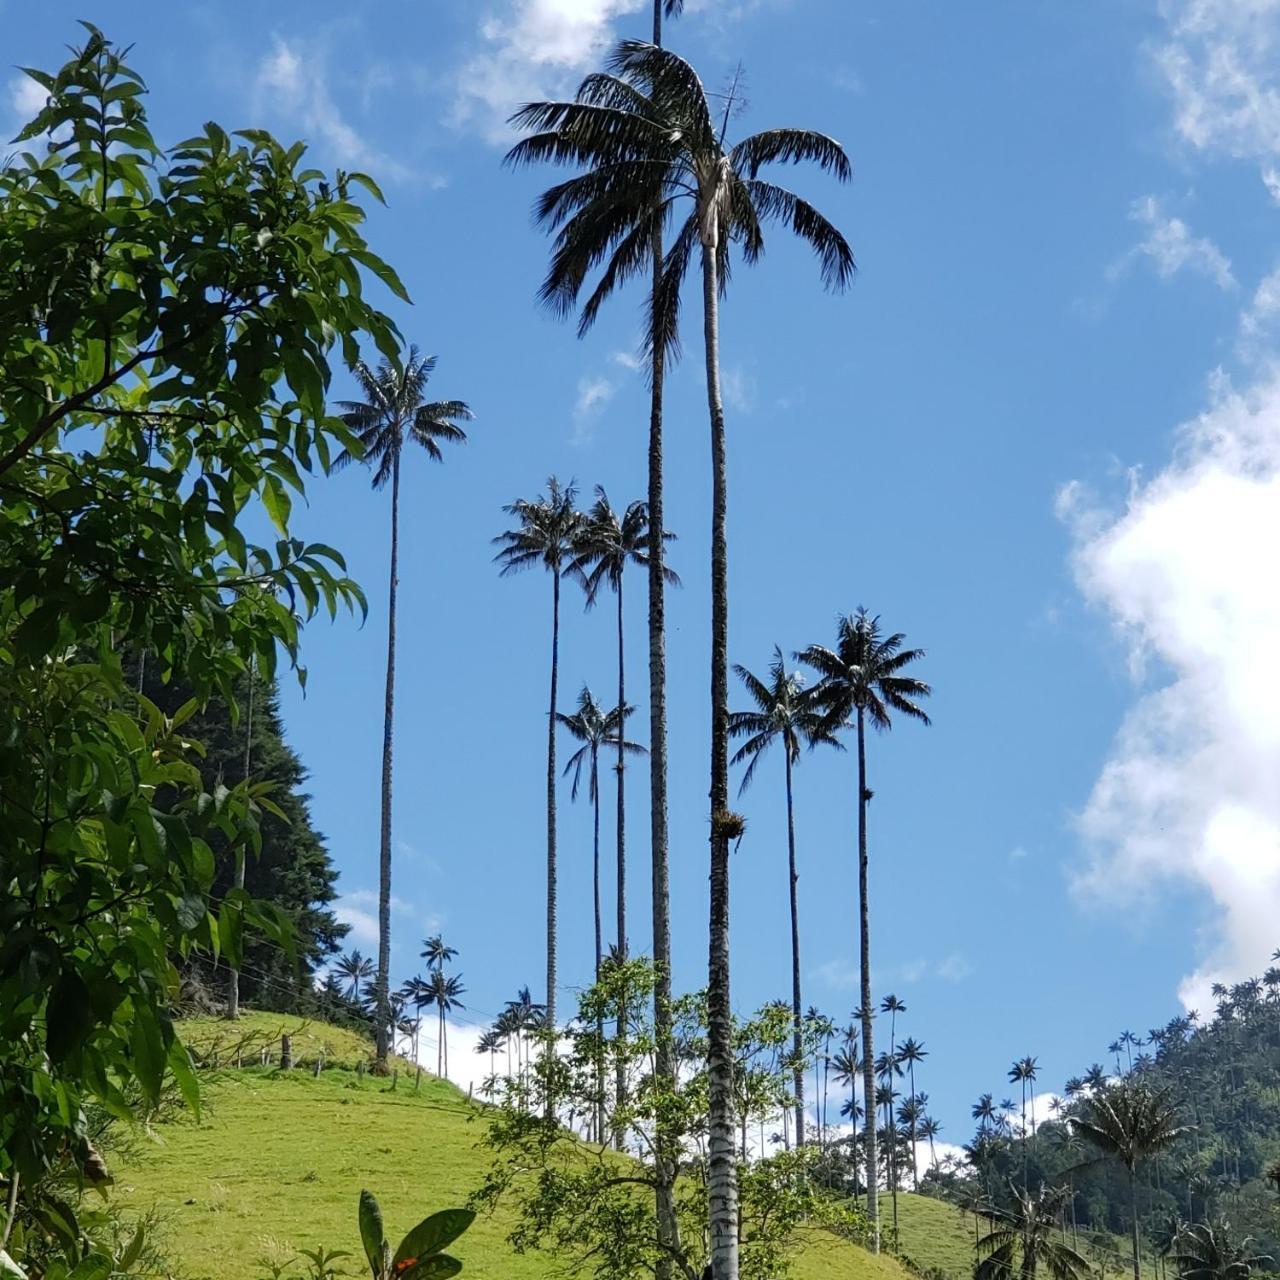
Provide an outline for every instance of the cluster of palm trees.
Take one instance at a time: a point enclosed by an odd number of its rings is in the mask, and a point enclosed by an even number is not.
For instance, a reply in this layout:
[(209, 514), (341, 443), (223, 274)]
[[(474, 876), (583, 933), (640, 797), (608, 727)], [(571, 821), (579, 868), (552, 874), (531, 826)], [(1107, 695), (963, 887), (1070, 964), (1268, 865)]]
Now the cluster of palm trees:
[[(665, 587), (673, 580), (664, 558), (662, 431), (665, 369), (679, 354), (681, 291), (695, 261), (699, 267), (711, 465), (710, 842), (711, 901), (708, 937), (709, 1223), (712, 1280), (735, 1280), (738, 1273), (729, 936), (729, 850), (744, 824), (730, 806), (730, 762), (727, 430), (720, 369), (720, 307), (726, 296), (734, 245), (749, 265), (763, 254), (767, 224), (784, 226), (815, 250), (824, 286), (843, 291), (855, 275), (854, 255), (842, 233), (807, 200), (761, 175), (771, 165), (810, 162), (843, 183), (852, 175), (849, 159), (837, 141), (810, 129), (773, 128), (730, 143), (727, 136), (741, 99), (736, 83), (715, 107), (692, 65), (662, 46), (662, 20), (680, 13), (681, 0), (654, 0), (652, 40), (623, 40), (602, 70), (586, 77), (573, 100), (527, 104), (512, 119), (524, 136), (507, 156), (512, 166), (552, 162), (575, 171), (540, 197), (535, 214), (553, 236), (551, 261), (540, 295), (557, 312), (579, 312), (579, 331), (590, 328), (607, 300), (634, 279), (648, 282), (644, 346), (650, 391), (648, 500), (613, 516), (602, 493), (596, 509), (611, 516), (611, 541), (585, 563), (572, 487), (552, 482), (540, 498), (511, 504), (517, 526), (500, 537), (504, 573), (541, 563), (552, 578), (552, 644), (547, 747), (547, 1023), (555, 1026), (557, 984), (556, 733), (563, 724), (557, 698), (560, 587), (565, 576), (586, 582), (590, 603), (604, 582), (615, 591), (621, 620), (623, 570), (631, 563), (648, 568), (651, 849), (656, 1071), (673, 1080), (668, 882)], [(402, 444), (412, 438), (438, 459), (440, 440), (459, 441), (470, 410), (461, 401), (421, 402), (430, 364), (412, 353), (402, 368), (356, 369), (367, 399), (344, 408), (375, 470), (374, 484), (392, 486), (392, 539), (380, 846), (379, 951), (374, 993), (380, 1006), (378, 1059), (385, 1066), (390, 1008), (389, 963), (397, 518)], [(865, 1092), (873, 1094), (867, 858), (865, 729), (887, 729), (892, 711), (926, 719), (917, 702), (928, 686), (897, 673), (916, 656), (863, 613), (842, 619), (835, 647), (812, 646), (799, 656), (818, 672), (828, 736), (852, 726), (858, 742), (858, 849)], [(601, 749), (618, 752), (618, 950), (626, 954), (623, 765), (627, 708), (619, 626), (619, 690), (612, 727), (596, 699), (581, 698), (576, 716), (592, 766)], [(671, 1240), (678, 1146), (670, 1132), (659, 1135), (656, 1150), (658, 1240)], [(875, 1221), (875, 1109), (867, 1116), (868, 1208)], [(798, 915), (793, 930), (793, 971), (798, 965)], [(792, 1013), (799, 1024), (799, 996), (793, 983)], [(788, 740), (788, 776), (796, 755)]]
[(482, 1055), (488, 1055), (490, 1070), (484, 1092), (492, 1093), (493, 1083), (497, 1076), (496, 1058), (499, 1053), (506, 1053), (506, 1077), (522, 1081), (526, 1080), (531, 1058), (531, 1046), (548, 1025), (546, 1006), (535, 1002), (528, 987), (522, 986), (514, 999), (508, 1001), (492, 1025), (478, 1037), (475, 1051)]

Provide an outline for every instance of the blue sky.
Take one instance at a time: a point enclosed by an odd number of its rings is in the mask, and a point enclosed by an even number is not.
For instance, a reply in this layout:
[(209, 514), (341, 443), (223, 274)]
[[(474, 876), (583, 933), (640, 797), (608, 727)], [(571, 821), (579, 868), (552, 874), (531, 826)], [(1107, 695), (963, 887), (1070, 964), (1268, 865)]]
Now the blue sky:
[[(861, 269), (848, 296), (824, 296), (809, 256), (775, 232), (762, 265), (735, 273), (722, 328), (730, 445), (731, 659), (763, 672), (772, 649), (830, 640), (836, 614), (863, 603), (926, 650), (933, 728), (901, 725), (871, 744), (875, 987), (908, 1003), (902, 1025), (931, 1051), (922, 1080), (949, 1139), (966, 1136), (971, 1098), (1001, 1084), (1014, 1056), (1038, 1055), (1044, 1088), (1100, 1058), (1121, 1028), (1158, 1026), (1216, 976), (1239, 977), (1266, 962), (1280, 910), (1280, 691), (1273, 549), (1280, 534), (1280, 388), (1271, 363), (1280, 304), (1280, 0), (1010, 0), (978, 6), (803, 0), (702, 1), (669, 31), (713, 88), (744, 63), (751, 107), (737, 128), (793, 123), (824, 128), (847, 145), (856, 171), (847, 188), (801, 170), (793, 180), (848, 233)], [(534, 305), (546, 248), (527, 211), (546, 174), (503, 171), (504, 117), (522, 98), (569, 89), (618, 34), (644, 34), (644, 0), (473, 0), (253, 6), (117, 3), (95, 18), (136, 50), (158, 135), (174, 142), (207, 118), (308, 139), (318, 164), (369, 169), (389, 196), (369, 221), (373, 245), (401, 271), (417, 306), (393, 308), (407, 337), (440, 357), (434, 388), (476, 409), (471, 441), (439, 467), (415, 457), (405, 478), (396, 783), (396, 969), (410, 973), (420, 937), (438, 926), (458, 949), (473, 1019), (542, 978), (543, 800), (549, 584), (540, 574), (500, 581), (490, 560), (505, 501), (536, 494), (551, 471), (624, 502), (644, 493), (645, 391), (634, 368), (640, 295), (616, 303), (586, 342)], [(366, 950), (375, 878), (388, 502), (353, 471), (314, 486), (298, 527), (342, 548), (373, 603), (369, 621), (307, 630), (308, 695), (285, 686), (288, 733), (312, 772), (313, 808), (342, 872), (343, 910)], [(668, 397), (668, 522), (684, 587), (669, 599), (672, 897), (677, 986), (705, 980), (709, 466), (695, 301), (689, 300), (686, 355)], [(853, 759), (831, 753), (804, 759), (797, 784), (806, 998), (843, 1020), (854, 1002)], [(751, 828), (733, 862), (734, 1000), (743, 1009), (786, 993), (788, 958), (780, 759), (767, 761), (743, 804)], [(562, 791), (561, 975), (570, 989), (590, 974), (589, 811)], [(0, 3), (5, 63), (55, 66), (84, 5)], [(562, 651), (563, 702), (586, 680), (604, 697), (614, 682), (610, 611), (583, 615), (568, 594)], [(633, 945), (648, 939), (646, 772), (630, 772)], [(644, 586), (629, 582), (629, 689), (645, 695)], [(0, 123), (17, 127), (28, 90), (6, 69)]]

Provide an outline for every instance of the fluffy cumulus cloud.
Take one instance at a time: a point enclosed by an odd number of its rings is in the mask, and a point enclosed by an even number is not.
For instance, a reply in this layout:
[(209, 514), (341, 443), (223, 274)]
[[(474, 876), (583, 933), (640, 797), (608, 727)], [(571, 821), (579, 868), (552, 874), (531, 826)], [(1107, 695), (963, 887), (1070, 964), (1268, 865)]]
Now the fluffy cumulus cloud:
[(1110, 268), (1111, 278), (1120, 277), (1135, 261), (1147, 260), (1161, 278), (1167, 279), (1186, 271), (1206, 277), (1223, 289), (1233, 289), (1236, 284), (1230, 261), (1210, 238), (1194, 234), (1185, 221), (1168, 213), (1156, 197), (1149, 195), (1131, 205), (1130, 218), (1142, 228), (1143, 238), (1123, 257)]
[(616, 19), (649, 9), (649, 0), (506, 0), (496, 6), (490, 5), (480, 25), (480, 50), (462, 66), (452, 115), (455, 123), (477, 129), (495, 143), (511, 140), (506, 118), (522, 103), (569, 91), (586, 70), (597, 65), (614, 38), (612, 24)]
[(1143, 689), (1120, 729), (1079, 821), (1090, 856), (1077, 881), (1082, 894), (1129, 906), (1145, 905), (1163, 884), (1190, 886), (1211, 908), (1202, 965), (1182, 982), (1181, 996), (1188, 1007), (1208, 1008), (1207, 987), (1258, 971), (1280, 939), (1280, 682), (1280, 595), (1274, 590), (1276, 549), (1280, 544), (1280, 373), (1271, 372), (1246, 391), (1238, 391), (1221, 375), (1216, 376), (1209, 409), (1181, 430), (1173, 460), (1158, 476), (1134, 483), (1122, 512), (1103, 514), (1073, 484), (1060, 495), (1060, 510), (1076, 530), (1075, 572), (1084, 596), (1108, 612), (1129, 646), (1131, 670)]
[[(366, 948), (377, 948), (379, 935), (377, 914), (378, 908), (378, 896), (375, 890), (361, 889), (342, 895), (333, 903), (333, 912), (339, 922), (348, 926), (349, 930), (345, 940), (345, 945)], [(393, 895), (391, 901), (392, 912), (404, 916), (415, 916), (417, 912), (413, 904)], [(438, 928), (438, 920), (434, 917), (428, 917), (421, 926), (423, 934), (430, 934)]]
[(1176, 128), (1181, 137), (1198, 150), (1218, 150), (1237, 157), (1265, 161), (1280, 154), (1280, 0), (1164, 0), (1161, 8), (1168, 25), (1167, 37), (1156, 46), (1155, 58), (1173, 97)]

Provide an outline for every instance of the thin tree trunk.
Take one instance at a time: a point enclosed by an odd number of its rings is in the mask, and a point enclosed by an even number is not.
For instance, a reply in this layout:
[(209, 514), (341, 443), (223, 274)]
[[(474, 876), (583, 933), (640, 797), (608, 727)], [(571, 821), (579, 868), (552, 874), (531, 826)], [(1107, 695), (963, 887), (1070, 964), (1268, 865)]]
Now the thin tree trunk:
[(557, 946), (557, 891), (556, 770), (556, 748), (559, 622), (561, 577), (558, 565), (553, 573), (553, 618), (547, 758), (547, 904), (546, 1025), (550, 1033), (548, 1043), (553, 1046), (556, 1021)]
[(860, 935), (860, 976), (864, 1098), (866, 1102), (864, 1113), (864, 1136), (867, 1176), (867, 1209), (870, 1226), (870, 1246), (873, 1253), (879, 1253), (880, 1243), (875, 1088), (873, 1053), (869, 923), (867, 820), (868, 795), (866, 778), (864, 709), (859, 705), (857, 721), (858, 763), (858, 842)]
[(709, 1215), (712, 1280), (738, 1280), (738, 1207), (733, 1115), (733, 1037), (730, 993), (729, 900), (729, 837), (722, 820), (728, 811), (727, 554), (726, 523), (727, 495), (725, 426), (719, 376), (718, 327), (717, 226), (703, 228), (702, 263), (707, 393), (711, 427), (712, 481), (712, 530), (711, 776), (710, 780), (711, 846), (708, 999), (709, 1133)]
[(804, 1082), (802, 1062), (802, 1010), (800, 940), (798, 913), (798, 881), (793, 803), (793, 766), (791, 756), (784, 743), (788, 832), (789, 886), (792, 953), (792, 992), (794, 1083), (796, 1092), (795, 1123), (796, 1146), (801, 1149), (805, 1144), (804, 1117)]
[(1134, 1280), (1141, 1280), (1140, 1265), (1140, 1235), (1138, 1215), (1138, 1204), (1136, 1171), (1131, 1169), (1129, 1175), (1131, 1201), (1132, 1229), (1133, 1271)]
[(918, 1192), (919, 1188), (917, 1155), (916, 1112), (914, 1074), (914, 1062), (909, 1064), (911, 1105), (910, 1142), (912, 1163), (913, 1191)]
[[(663, 404), (666, 350), (659, 344), (653, 344), (650, 367), (650, 421), (648, 447), (648, 621), (650, 720), (651, 875), (654, 987), (655, 1069), (660, 1083), (674, 1090), (676, 1077), (672, 1041), (667, 766), (664, 545)], [(672, 1273), (671, 1258), (681, 1245), (673, 1195), (680, 1140), (660, 1111), (655, 1136), (655, 1183), (656, 1223), (660, 1254), (655, 1270), (657, 1280), (668, 1280)], [(660, 225), (655, 226), (652, 237), (652, 290), (655, 301), (660, 287), (664, 241)], [(662, 0), (653, 0), (653, 44), (662, 45)]]
[[(248, 689), (243, 776), (246, 783), (250, 775), (255, 684), (254, 679), (254, 661), (251, 656), (248, 672)], [(232, 966), (229, 977), (227, 1011), (227, 1019), (238, 1020), (240, 1008), (240, 970)], [(238, 890), (244, 890), (246, 873), (245, 852), (242, 848), (237, 850), (234, 875), (234, 887)]]
[(11, 1169), (10, 1174), (3, 1231), (0, 1235), (0, 1249), (7, 1248), (16, 1221), (20, 1186), (20, 1173), (15, 1169)]
[(376, 1011), (376, 1052), (375, 1071), (380, 1075), (388, 1072), (390, 1010), (389, 1005), (389, 976), (391, 933), (390, 913), (392, 862), (393, 734), (398, 573), (398, 507), (400, 476), (399, 454), (395, 454), (392, 471), (391, 551), (389, 581), (388, 638), (384, 712), (384, 726), (381, 798), (379, 913), (379, 950), (375, 997)]
[[(626, 922), (625, 792), (625, 718), (626, 712), (625, 687), (623, 581), (624, 573), (620, 571), (617, 582), (618, 698), (617, 797), (616, 832), (616, 884), (617, 948), (619, 960), (626, 961), (628, 953)], [(626, 1062), (624, 1049), (628, 1017), (625, 984), (621, 987), (616, 1032), (615, 1110), (620, 1113), (626, 1102)], [(615, 1125), (614, 1146), (622, 1151), (625, 1141), (625, 1126)]]
[[(591, 751), (591, 783), (593, 806), (593, 893), (595, 944), (595, 982), (600, 982), (602, 959), (602, 928), (600, 882), (600, 800), (598, 766), (598, 746), (593, 743)], [(605, 1069), (604, 1060), (604, 1022), (602, 1012), (597, 1019), (597, 1051), (595, 1125), (595, 1141), (603, 1145), (605, 1141), (604, 1127), (605, 1117), (604, 1090)]]

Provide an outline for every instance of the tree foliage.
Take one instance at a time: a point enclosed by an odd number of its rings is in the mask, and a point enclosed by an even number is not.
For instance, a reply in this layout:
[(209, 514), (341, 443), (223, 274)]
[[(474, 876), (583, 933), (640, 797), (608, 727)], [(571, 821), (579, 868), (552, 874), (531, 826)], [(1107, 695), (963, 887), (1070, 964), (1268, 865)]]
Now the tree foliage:
[[(104, 35), (89, 26), (85, 43), (58, 73), (27, 72), (48, 97), (0, 173), (0, 493), (0, 787), (6, 826), (0, 873), (0, 1174), (36, 1181), (56, 1152), (84, 1148), (84, 1104), (92, 1098), (117, 1116), (156, 1100), (170, 1075), (196, 1101), (191, 1065), (166, 1012), (178, 989), (175, 961), (201, 949), (241, 961), (245, 923), (285, 946), (288, 921), (236, 889), (215, 898), (216, 845), (236, 855), (259, 845), (263, 815), (281, 816), (267, 784), (206, 782), (188, 722), (214, 690), (230, 703), (250, 662), (269, 681), (281, 652), (296, 664), (300, 625), (313, 614), (364, 603), (335, 550), (289, 536), (292, 497), (354, 439), (324, 405), (333, 349), (353, 363), (364, 335), (390, 356), (398, 349), (394, 326), (362, 296), (365, 270), (402, 295), (396, 275), (366, 247), (353, 187), (377, 188), (358, 173), (329, 179), (304, 165), (303, 150), (251, 129), (231, 136), (216, 124), (165, 150), (147, 126), (145, 83)], [(156, 679), (189, 683), (193, 696), (170, 714), (126, 685), (120, 656), (145, 652)], [(276, 530), (274, 543), (251, 545), (246, 532), (262, 509)]]

